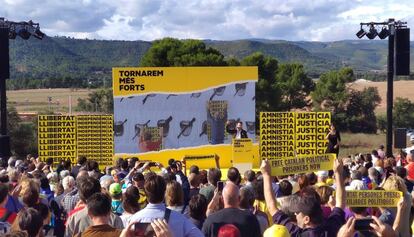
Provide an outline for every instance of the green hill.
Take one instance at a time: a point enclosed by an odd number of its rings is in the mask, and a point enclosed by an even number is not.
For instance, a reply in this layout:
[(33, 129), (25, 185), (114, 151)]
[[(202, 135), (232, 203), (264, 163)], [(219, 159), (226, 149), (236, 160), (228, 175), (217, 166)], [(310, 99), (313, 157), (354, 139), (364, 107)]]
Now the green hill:
[[(59, 87), (63, 85), (72, 84), (67, 80), (81, 81), (82, 84), (76, 84), (72, 86), (100, 86), (104, 85), (109, 86), (111, 79), (111, 68), (117, 66), (137, 66), (141, 58), (151, 45), (151, 42), (141, 41), (119, 41), (76, 39), (64, 37), (46, 37), (42, 40), (32, 39), (25, 41), (19, 38), (10, 41), (11, 78), (20, 80), (8, 82), (11, 89), (26, 87), (30, 88), (49, 87)], [(204, 40), (207, 45), (217, 49), (227, 57), (231, 56), (240, 59), (250, 54), (258, 51), (276, 58), (281, 62), (298, 62), (303, 64), (308, 74), (315, 77), (326, 71), (346, 66), (351, 66), (358, 72), (376, 71), (385, 74), (387, 55), (387, 41), (373, 40), (374, 41), (360, 40), (329, 42), (307, 42), (301, 41), (295, 42), (276, 40), (253, 39), (249, 40), (223, 41)], [(42, 84), (35, 83), (37, 78), (47, 81)], [(413, 51), (411, 57), (411, 65), (414, 65)]]
[(118, 66), (134, 66), (138, 65), (140, 59), (147, 50), (151, 46), (151, 42), (137, 41), (114, 41), (92, 40), (83, 40), (61, 37), (45, 37), (43, 40), (31, 39), (27, 41), (20, 39), (10, 40), (10, 53), (11, 75), (11, 79), (25, 79), (29, 80), (38, 79), (47, 79), (54, 80), (67, 77), (77, 79), (82, 78), (87, 83), (101, 83), (105, 81), (110, 83), (111, 75), (111, 68)]
[(255, 52), (259, 51), (266, 55), (272, 56), (283, 62), (298, 62), (304, 64), (308, 73), (314, 75), (318, 75), (330, 69), (335, 69), (340, 67), (340, 64), (338, 60), (334, 60), (317, 55), (291, 42), (285, 41), (270, 41), (248, 40), (239, 40), (237, 41), (206, 41), (207, 45), (217, 49), (225, 55), (228, 56), (232, 56), (240, 59)]

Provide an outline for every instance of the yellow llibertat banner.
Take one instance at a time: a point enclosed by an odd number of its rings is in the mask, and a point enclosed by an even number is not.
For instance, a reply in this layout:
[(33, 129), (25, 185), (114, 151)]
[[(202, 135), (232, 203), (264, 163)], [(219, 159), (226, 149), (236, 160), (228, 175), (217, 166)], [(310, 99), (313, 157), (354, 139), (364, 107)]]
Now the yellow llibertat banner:
[(221, 85), (233, 84), (239, 82), (257, 81), (258, 70), (257, 67), (124, 67), (122, 68), (113, 68), (113, 89), (114, 97), (146, 94), (151, 93), (173, 93), (177, 94), (188, 93), (192, 93), (214, 88)]
[(42, 161), (48, 158), (53, 158), (54, 163), (58, 164), (62, 161), (70, 159), (72, 163), (76, 163), (77, 156), (86, 156), (88, 159), (97, 161), (101, 167), (113, 164), (113, 115), (83, 115), (71, 116), (49, 115), (38, 115), (38, 141), (39, 157)]
[(328, 170), (332, 169), (333, 163), (336, 155), (332, 154), (325, 154), (327, 143), (326, 136), (328, 132), (331, 118), (330, 112), (260, 112), (260, 155), (262, 159), (269, 159), (272, 167), (272, 174), (277, 175), (284, 175), (298, 173), (303, 173), (320, 170)]
[(53, 158), (56, 163), (58, 163), (62, 160), (71, 159), (72, 162), (74, 162), (77, 156), (76, 147), (76, 117), (74, 116), (41, 115), (38, 115), (38, 143), (39, 157), (42, 159)]
[(402, 192), (398, 191), (371, 190), (358, 190), (354, 191), (346, 191), (346, 206), (349, 207), (396, 207), (399, 201), (402, 196)]

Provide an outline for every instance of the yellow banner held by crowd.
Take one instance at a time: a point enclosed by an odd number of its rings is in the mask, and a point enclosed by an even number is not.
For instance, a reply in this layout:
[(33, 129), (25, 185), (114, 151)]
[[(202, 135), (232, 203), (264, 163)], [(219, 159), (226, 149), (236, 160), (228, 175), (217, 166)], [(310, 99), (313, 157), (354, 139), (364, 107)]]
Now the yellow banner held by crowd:
[[(240, 82), (257, 81), (258, 75), (258, 67), (241, 67), (133, 67), (113, 68), (113, 93), (115, 97), (120, 96), (125, 96), (138, 95), (150, 93), (174, 93), (178, 94), (183, 93), (190, 93), (216, 87), (221, 85), (225, 85)], [(157, 81), (160, 83), (153, 83)]]
[[(274, 174), (282, 175), (308, 172), (322, 170), (331, 170), (335, 156), (331, 154), (325, 154), (327, 143), (326, 136), (328, 132), (331, 118), (330, 112), (260, 112), (260, 158), (270, 160)], [(309, 162), (310, 159), (319, 160), (318, 162)]]
[(271, 168), (271, 175), (275, 176), (279, 176), (303, 173), (313, 172), (321, 170), (332, 170), (334, 161), (336, 158), (336, 154), (322, 154), (324, 155), (312, 156), (305, 156), (293, 158), (279, 159), (271, 159), (269, 160)]
[(371, 190), (358, 190), (354, 191), (346, 191), (346, 206), (351, 207), (396, 207), (399, 201), (402, 196), (402, 192), (398, 191)]

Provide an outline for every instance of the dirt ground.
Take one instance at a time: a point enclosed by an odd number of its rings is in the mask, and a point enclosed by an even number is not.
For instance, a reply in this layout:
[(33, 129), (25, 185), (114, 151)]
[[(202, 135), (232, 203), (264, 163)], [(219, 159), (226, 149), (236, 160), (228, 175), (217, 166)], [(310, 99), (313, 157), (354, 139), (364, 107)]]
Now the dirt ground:
[[(64, 89), (42, 89), (20, 90), (7, 91), (8, 103), (16, 107), (18, 112), (36, 112), (49, 109), (49, 108), (56, 112), (68, 112), (69, 108), (69, 98), (71, 98), (72, 106), (72, 111), (76, 106), (79, 98), (86, 98), (90, 92), (94, 90), (82, 89), (70, 89), (66, 88)], [(51, 101), (49, 103), (49, 97), (51, 97)]]
[[(357, 80), (357, 81), (349, 85), (350, 88), (355, 88), (353, 89), (361, 90), (367, 87), (374, 87), (378, 88), (379, 93), (382, 99), (382, 100), (379, 106), (377, 107), (376, 112), (379, 113), (385, 113), (386, 111), (386, 100), (387, 86), (387, 82), (373, 82), (362, 80)], [(414, 81), (394, 81), (394, 96), (393, 94), (394, 102), (397, 97), (407, 98), (412, 101), (414, 102)]]

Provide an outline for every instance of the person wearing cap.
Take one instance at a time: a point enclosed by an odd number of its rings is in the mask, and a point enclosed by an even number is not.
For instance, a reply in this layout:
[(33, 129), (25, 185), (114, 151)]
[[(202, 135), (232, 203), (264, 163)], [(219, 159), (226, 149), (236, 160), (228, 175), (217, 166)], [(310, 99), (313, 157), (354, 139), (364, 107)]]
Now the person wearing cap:
[(289, 231), (288, 230), (285, 226), (281, 225), (274, 224), (267, 229), (266, 230), (263, 235), (263, 237), (290, 237)]
[(112, 183), (109, 188), (109, 193), (111, 197), (112, 201), (111, 202), (111, 209), (113, 213), (119, 216), (120, 216), (123, 214), (124, 210), (122, 204), (122, 191), (121, 187), (119, 183)]

